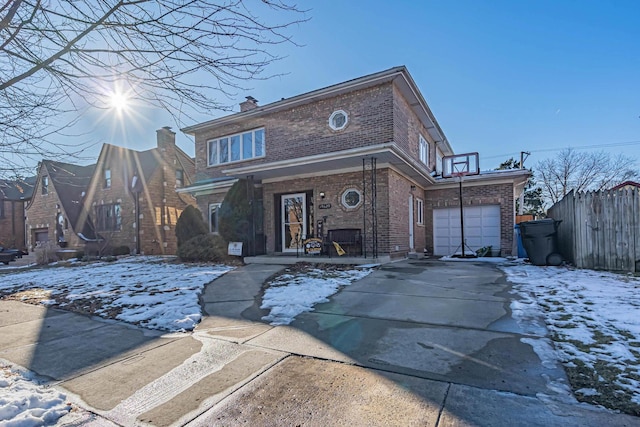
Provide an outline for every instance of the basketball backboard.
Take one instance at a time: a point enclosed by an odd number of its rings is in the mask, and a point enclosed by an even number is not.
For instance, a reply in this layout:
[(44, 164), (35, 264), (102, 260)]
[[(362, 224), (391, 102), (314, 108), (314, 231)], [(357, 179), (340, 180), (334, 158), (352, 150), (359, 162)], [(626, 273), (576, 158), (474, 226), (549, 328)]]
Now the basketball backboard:
[(471, 175), (477, 175), (480, 173), (479, 164), (479, 156), (477, 152), (468, 153), (446, 156), (442, 158), (442, 177), (444, 178), (457, 177)]

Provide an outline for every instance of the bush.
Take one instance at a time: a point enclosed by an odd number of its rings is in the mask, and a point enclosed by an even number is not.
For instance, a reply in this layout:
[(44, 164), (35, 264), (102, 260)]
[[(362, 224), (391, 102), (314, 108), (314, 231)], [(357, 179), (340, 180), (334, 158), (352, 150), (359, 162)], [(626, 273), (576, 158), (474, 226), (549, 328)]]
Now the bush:
[(252, 226), (253, 216), (252, 212), (251, 199), (255, 200), (257, 195), (255, 187), (251, 185), (249, 181), (244, 179), (239, 179), (231, 188), (226, 195), (220, 208), (219, 215), (219, 232), (227, 242), (243, 242), (243, 252), (246, 252), (249, 240), (252, 239)]
[(125, 255), (129, 255), (131, 252), (130, 248), (129, 247), (125, 245), (121, 245), (114, 248), (113, 247), (112, 254), (115, 256)]
[(175, 229), (178, 247), (179, 247), (194, 237), (207, 234), (208, 230), (207, 226), (203, 220), (201, 211), (193, 206), (189, 205), (182, 213), (178, 219)]
[(192, 238), (185, 242), (178, 248), (177, 255), (182, 261), (193, 262), (226, 262), (232, 259), (227, 253), (227, 242), (219, 235), (205, 234), (207, 235), (199, 235)]

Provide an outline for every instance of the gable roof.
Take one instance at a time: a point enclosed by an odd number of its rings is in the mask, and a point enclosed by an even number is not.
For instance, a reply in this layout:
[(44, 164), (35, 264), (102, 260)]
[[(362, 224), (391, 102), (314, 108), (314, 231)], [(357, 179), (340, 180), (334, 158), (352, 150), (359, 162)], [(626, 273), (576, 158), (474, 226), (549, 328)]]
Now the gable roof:
[(251, 109), (246, 111), (233, 114), (190, 126), (181, 129), (184, 133), (193, 135), (197, 132), (216, 126), (232, 123), (261, 115), (291, 108), (311, 102), (370, 87), (387, 82), (395, 82), (403, 95), (420, 118), (424, 123), (431, 137), (446, 153), (453, 152), (452, 148), (412, 77), (405, 66), (400, 66), (368, 75), (278, 101)]
[(36, 181), (36, 176), (23, 179), (9, 180), (0, 179), (0, 199), (18, 201), (31, 199)]
[(70, 223), (75, 230), (83, 207), (82, 200), (95, 169), (95, 165), (82, 166), (73, 164), (54, 161), (44, 160), (43, 165), (49, 176), (49, 183), (54, 186), (59, 199)]
[(619, 184), (611, 188), (611, 190), (616, 190), (627, 187), (628, 186), (639, 188), (640, 188), (640, 183), (632, 181), (626, 181), (624, 182)]

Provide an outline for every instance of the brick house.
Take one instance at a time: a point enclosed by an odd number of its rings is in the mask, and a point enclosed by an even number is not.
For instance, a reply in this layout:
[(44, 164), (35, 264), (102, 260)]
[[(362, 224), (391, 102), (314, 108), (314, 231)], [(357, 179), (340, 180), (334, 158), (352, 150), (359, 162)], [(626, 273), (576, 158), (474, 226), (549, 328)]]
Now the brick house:
[(61, 225), (56, 226), (56, 218), (62, 226), (65, 245), (74, 248), (83, 249), (87, 244), (93, 247), (127, 247), (132, 253), (149, 254), (175, 254), (177, 247), (175, 228), (177, 219), (186, 206), (195, 203), (195, 199), (188, 194), (178, 194), (175, 190), (191, 183), (195, 172), (194, 160), (176, 146), (174, 133), (167, 127), (157, 130), (157, 147), (142, 152), (104, 143), (96, 164), (84, 167), (44, 161), (39, 171), (36, 193), (27, 211), (27, 225), (31, 238), (30, 243), (33, 247), (36, 241), (46, 239), (59, 241)]
[(55, 242), (65, 242), (64, 246), (77, 247), (83, 244), (77, 234), (83, 231), (83, 226), (78, 223), (82, 206), (83, 194), (94, 171), (96, 165), (82, 166), (57, 161), (43, 160), (39, 165), (32, 198), (26, 208), (26, 215), (27, 245), (31, 251), (37, 244), (50, 241)]
[(35, 177), (12, 180), (0, 180), (0, 246), (25, 250), (26, 248), (25, 225), (25, 207), (31, 198), (33, 193)]
[[(457, 180), (436, 177), (441, 173), (442, 158), (453, 154), (452, 148), (412, 78), (405, 67), (398, 67), (261, 106), (250, 96), (240, 106), (241, 112), (184, 128), (183, 132), (195, 136), (196, 168), (196, 183), (182, 190), (195, 194), (199, 208), (207, 217), (212, 233), (217, 229), (217, 211), (227, 191), (237, 179), (245, 178), (262, 189), (260, 231), (264, 233), (267, 253), (297, 252), (305, 239), (314, 236), (324, 239), (332, 231), (346, 229), (359, 230), (360, 255), (393, 258), (404, 257), (411, 253), (433, 252), (443, 247), (434, 243), (442, 234), (433, 219), (435, 214), (447, 212), (458, 203)], [(465, 184), (464, 205), (492, 205), (493, 228), (498, 227), (500, 238), (497, 249), (506, 255), (512, 251), (515, 198), (527, 179), (528, 171), (509, 171), (505, 174), (497, 173), (478, 175)]]

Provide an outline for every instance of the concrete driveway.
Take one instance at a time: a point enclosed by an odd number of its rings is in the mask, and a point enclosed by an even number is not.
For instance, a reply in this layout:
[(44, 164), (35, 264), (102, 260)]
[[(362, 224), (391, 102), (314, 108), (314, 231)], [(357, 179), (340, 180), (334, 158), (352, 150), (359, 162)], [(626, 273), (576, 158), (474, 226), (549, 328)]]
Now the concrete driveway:
[(0, 302), (0, 358), (19, 364), (49, 378), (51, 383), (69, 392), (72, 399), (88, 410), (65, 421), (69, 425), (110, 426), (118, 425), (191, 426), (233, 425), (466, 426), (625, 426), (640, 425), (639, 419), (577, 404), (568, 392), (564, 372), (554, 360), (541, 360), (533, 349), (551, 345), (535, 318), (523, 326), (513, 321), (509, 308), (513, 297), (501, 272), (492, 265), (476, 263), (447, 263), (430, 260), (413, 260), (384, 265), (366, 278), (346, 288), (310, 313), (300, 315), (290, 327), (273, 327), (260, 321), (261, 284), (283, 266), (249, 265), (230, 272), (208, 285), (201, 299), (206, 315), (194, 333), (165, 335), (113, 322), (98, 321), (74, 314), (11, 302)]

